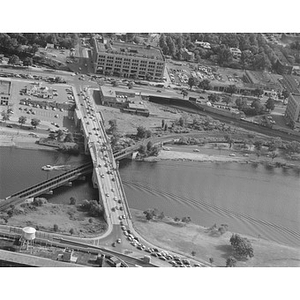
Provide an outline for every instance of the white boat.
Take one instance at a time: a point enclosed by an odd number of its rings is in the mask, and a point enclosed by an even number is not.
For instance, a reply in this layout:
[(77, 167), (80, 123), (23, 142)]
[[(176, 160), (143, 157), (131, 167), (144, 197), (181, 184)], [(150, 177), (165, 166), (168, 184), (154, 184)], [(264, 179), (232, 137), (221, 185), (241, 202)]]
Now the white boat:
[(42, 169), (42, 170), (46, 171), (59, 170), (67, 169), (67, 168), (71, 166), (67, 165), (61, 165), (57, 166), (45, 165), (47, 166), (43, 166)]
[(47, 166), (43, 166), (42, 169), (42, 170), (46, 171), (50, 171), (54, 169), (54, 167), (50, 165), (45, 165)]

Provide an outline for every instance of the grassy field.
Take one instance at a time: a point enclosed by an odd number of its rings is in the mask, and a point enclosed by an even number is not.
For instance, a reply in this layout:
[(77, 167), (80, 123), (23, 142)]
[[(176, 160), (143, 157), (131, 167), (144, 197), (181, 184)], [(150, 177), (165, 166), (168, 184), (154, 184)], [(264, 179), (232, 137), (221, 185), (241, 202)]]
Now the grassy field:
[[(180, 225), (175, 223), (171, 218), (167, 217), (162, 221), (147, 221), (141, 211), (131, 209), (134, 222), (134, 226), (139, 233), (147, 240), (152, 243), (167, 250), (183, 254), (192, 258), (192, 252), (195, 251), (195, 257), (208, 263), (211, 257), (214, 261), (214, 265), (219, 266), (225, 266), (227, 258), (233, 254), (229, 240), (232, 233), (229, 231), (220, 236), (211, 234), (206, 228), (194, 224)], [(237, 260), (237, 267), (300, 267), (300, 253), (298, 248), (289, 247), (261, 239), (243, 235), (250, 240), (254, 250), (254, 258), (243, 260)]]

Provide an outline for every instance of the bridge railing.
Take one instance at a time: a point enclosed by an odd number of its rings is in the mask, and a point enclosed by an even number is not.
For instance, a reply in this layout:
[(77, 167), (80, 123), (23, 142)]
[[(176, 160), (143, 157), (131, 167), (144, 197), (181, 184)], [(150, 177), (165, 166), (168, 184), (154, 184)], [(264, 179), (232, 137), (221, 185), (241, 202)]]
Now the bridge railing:
[(90, 168), (93, 165), (90, 163), (84, 165), (54, 177), (45, 181), (39, 183), (23, 190), (13, 194), (6, 198), (7, 199), (15, 197), (23, 197), (28, 195), (30, 193), (28, 192), (33, 192), (39, 189), (43, 186), (49, 186), (54, 183), (56, 183), (61, 179), (68, 177), (70, 177), (77, 173), (86, 169)]

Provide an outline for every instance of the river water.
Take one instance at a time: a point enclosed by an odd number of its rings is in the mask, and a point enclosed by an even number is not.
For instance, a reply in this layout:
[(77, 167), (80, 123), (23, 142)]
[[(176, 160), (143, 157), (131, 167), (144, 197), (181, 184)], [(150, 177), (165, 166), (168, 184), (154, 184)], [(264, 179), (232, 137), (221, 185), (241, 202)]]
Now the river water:
[[(122, 161), (120, 165), (120, 172), (130, 207), (136, 209), (145, 210), (149, 208), (155, 208), (172, 217), (179, 217), (190, 216), (194, 223), (205, 226), (219, 225), (225, 223), (229, 225), (229, 230), (243, 234), (247, 234), (288, 245), (300, 247), (300, 181), (299, 174), (292, 170), (280, 169), (268, 169), (261, 165), (255, 167), (251, 165), (232, 163), (211, 163), (174, 161), (146, 162)], [(49, 175), (40, 168), (46, 164), (64, 164), (76, 166), (88, 159), (83, 156), (75, 157), (51, 152), (10, 148), (0, 148), (0, 198), (3, 198), (14, 192), (60, 173), (51, 171)], [(79, 202), (85, 199), (98, 199), (97, 192), (89, 182), (78, 182), (71, 188), (62, 187), (54, 191), (54, 196), (46, 196), (51, 203), (68, 203), (71, 196), (75, 196)]]

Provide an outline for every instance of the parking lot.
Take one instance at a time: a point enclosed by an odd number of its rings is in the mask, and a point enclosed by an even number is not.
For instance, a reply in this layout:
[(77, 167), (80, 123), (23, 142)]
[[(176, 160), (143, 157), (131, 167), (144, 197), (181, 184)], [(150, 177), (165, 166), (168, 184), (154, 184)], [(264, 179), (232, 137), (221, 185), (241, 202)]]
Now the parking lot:
[[(70, 126), (69, 115), (71, 118), (71, 115), (67, 109), (59, 108), (59, 105), (74, 105), (74, 99), (71, 90), (67, 90), (70, 86), (63, 84), (51, 84), (39, 81), (40, 82), (35, 82), (32, 80), (12, 80), (12, 86), (11, 95), (9, 103), (9, 108), (11, 108), (13, 113), (10, 120), (17, 120), (21, 116), (26, 116), (27, 120), (25, 124), (30, 124), (31, 119), (36, 118), (41, 120), (41, 125), (47, 126), (54, 122), (61, 126)], [(43, 91), (44, 99), (40, 92)], [(2, 106), (1, 111), (6, 108)], [(25, 94), (24, 91), (28, 91)]]

